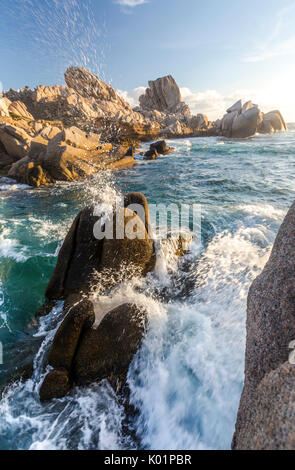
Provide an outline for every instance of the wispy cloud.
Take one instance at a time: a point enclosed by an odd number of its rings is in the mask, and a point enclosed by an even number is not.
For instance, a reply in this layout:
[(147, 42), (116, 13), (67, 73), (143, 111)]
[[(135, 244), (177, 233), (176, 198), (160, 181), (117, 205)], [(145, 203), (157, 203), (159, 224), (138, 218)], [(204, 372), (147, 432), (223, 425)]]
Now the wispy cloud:
[(133, 8), (134, 7), (141, 5), (145, 3), (148, 3), (148, 0), (116, 0), (115, 4), (116, 3), (122, 6), (127, 7)]
[(280, 39), (284, 32), (287, 21), (290, 20), (290, 13), (294, 12), (295, 8), (294, 2), (290, 4), (279, 10), (276, 16), (274, 25), (272, 25), (272, 33), (268, 37), (266, 41), (258, 46), (251, 54), (246, 55), (243, 59), (244, 62), (259, 62), (267, 60), (276, 57), (291, 55), (295, 55), (295, 35), (293, 34), (286, 38)]

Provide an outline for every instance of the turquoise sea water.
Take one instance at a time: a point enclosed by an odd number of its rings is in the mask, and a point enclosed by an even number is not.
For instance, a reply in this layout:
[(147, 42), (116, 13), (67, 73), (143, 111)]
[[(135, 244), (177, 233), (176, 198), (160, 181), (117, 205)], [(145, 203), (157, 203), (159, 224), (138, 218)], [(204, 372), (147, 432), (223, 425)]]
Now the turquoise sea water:
[(141, 441), (141, 447), (152, 449), (222, 449), (230, 447), (243, 380), (245, 340), (246, 300), (249, 286), (267, 261), (278, 228), (295, 197), (293, 174), (295, 167), (295, 132), (270, 136), (256, 136), (250, 139), (233, 141), (221, 138), (206, 138), (171, 141), (177, 151), (152, 162), (145, 162), (139, 155), (137, 166), (113, 176), (105, 174), (96, 176), (92, 181), (72, 184), (59, 184), (54, 188), (37, 190), (21, 186), (4, 179), (0, 180), (0, 340), (3, 346), (3, 363), (0, 367), (0, 385), (5, 384), (17, 365), (26, 364), (28, 356), (34, 357), (34, 371), (32, 379), (6, 387), (0, 402), (0, 449), (130, 449), (138, 445), (120, 431), (124, 412), (106, 383), (75, 390), (70, 396), (42, 407), (38, 400), (38, 387), (43, 375), (42, 362), (61, 317), (61, 303), (35, 329), (29, 328), (36, 311), (43, 303), (45, 289), (56, 262), (58, 250), (76, 214), (87, 204), (112, 200), (118, 192), (142, 191), (150, 203), (202, 204), (202, 249), (193, 244), (191, 253), (178, 264), (168, 251), (159, 249), (156, 271), (143, 284), (139, 280), (117, 288), (109, 297), (114, 300), (130, 300), (144, 305), (149, 313), (150, 325), (143, 345), (130, 369), (129, 378), (133, 402), (141, 409), (136, 425)]

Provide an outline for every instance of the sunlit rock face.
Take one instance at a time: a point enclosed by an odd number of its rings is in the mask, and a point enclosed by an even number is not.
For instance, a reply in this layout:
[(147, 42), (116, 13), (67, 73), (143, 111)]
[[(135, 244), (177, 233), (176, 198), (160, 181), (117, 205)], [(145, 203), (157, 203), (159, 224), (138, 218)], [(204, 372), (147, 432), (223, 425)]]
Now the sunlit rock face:
[(286, 131), (287, 128), (284, 119), (279, 111), (275, 111), (265, 114), (260, 110), (258, 105), (254, 104), (250, 101), (246, 102), (243, 106), (242, 100), (239, 100), (228, 109), (221, 121), (216, 121), (215, 125), (219, 128), (222, 136), (230, 138), (246, 138), (254, 135), (258, 133), (270, 134), (279, 131)]
[(140, 96), (139, 100), (141, 108), (148, 110), (154, 110), (166, 113), (172, 113), (174, 114), (179, 113), (186, 114), (190, 114), (189, 108), (182, 100), (180, 90), (177, 84), (172, 76), (170, 75), (158, 79), (154, 81), (149, 81), (149, 87), (146, 91), (144, 95)]

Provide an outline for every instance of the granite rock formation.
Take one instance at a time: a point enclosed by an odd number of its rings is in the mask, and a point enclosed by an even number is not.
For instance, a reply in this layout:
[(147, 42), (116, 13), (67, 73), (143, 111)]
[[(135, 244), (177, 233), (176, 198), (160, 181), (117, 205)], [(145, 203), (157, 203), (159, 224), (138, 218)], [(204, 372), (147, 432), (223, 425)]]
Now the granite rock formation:
[(295, 202), (288, 213), (279, 231), (269, 260), (260, 276), (254, 281), (250, 289), (248, 299), (247, 324), (247, 339), (245, 373), (245, 383), (237, 419), (236, 430), (233, 440), (233, 449), (263, 450), (270, 449), (277, 450), (294, 449), (295, 441), (295, 366), (289, 362), (289, 356), (292, 351), (289, 347), (291, 342), (295, 340)]
[(258, 106), (249, 101), (243, 105), (241, 99), (227, 110), (227, 112), (224, 116), (221, 121), (215, 122), (216, 127), (220, 129), (220, 134), (229, 138), (245, 138), (250, 137), (258, 133), (265, 133), (269, 134), (278, 131), (286, 131), (287, 129), (286, 124), (280, 112), (279, 111), (275, 111), (265, 114), (260, 110)]
[[(48, 357), (48, 365), (52, 368), (45, 378), (40, 389), (40, 399), (45, 401), (65, 395), (73, 384), (83, 385), (96, 381), (108, 379), (115, 388), (124, 385), (130, 363), (140, 344), (145, 330), (146, 318), (145, 312), (137, 306), (128, 303), (117, 306), (97, 318), (96, 312), (97, 307), (90, 294), (99, 282), (106, 289), (111, 287), (110, 278), (116, 283), (116, 275), (121, 272), (120, 280), (138, 275), (144, 276), (155, 267), (155, 251), (151, 228), (147, 201), (141, 193), (130, 193), (125, 195), (123, 213), (115, 222), (115, 234), (119, 228), (118, 223), (123, 225), (125, 235), (123, 239), (96, 239), (94, 235), (95, 224), (101, 221), (100, 216), (93, 215), (94, 207), (84, 209), (76, 218), (68, 234), (60, 251), (56, 267), (45, 294), (49, 302), (64, 299), (65, 317), (55, 335)], [(137, 228), (137, 237), (128, 237), (128, 222)], [(134, 204), (142, 208), (142, 214), (133, 212)], [(128, 270), (128, 266), (132, 266), (132, 270)], [(142, 232), (144, 236), (138, 236)], [(102, 273), (99, 279), (98, 273)]]

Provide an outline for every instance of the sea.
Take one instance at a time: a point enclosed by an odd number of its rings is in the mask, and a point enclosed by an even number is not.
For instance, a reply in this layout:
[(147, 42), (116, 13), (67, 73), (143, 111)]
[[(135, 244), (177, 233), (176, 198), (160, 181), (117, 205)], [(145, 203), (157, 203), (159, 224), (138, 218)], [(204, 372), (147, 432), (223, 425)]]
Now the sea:
[[(56, 184), (53, 188), (34, 189), (5, 178), (0, 180), (0, 449), (99, 449), (103, 450), (128, 449), (177, 450), (230, 449), (243, 384), (246, 334), (246, 306), (249, 287), (262, 270), (269, 257), (278, 229), (295, 198), (294, 174), (295, 170), (295, 127), (287, 132), (268, 136), (258, 135), (242, 140), (233, 140), (220, 137), (186, 139), (168, 141), (175, 151), (154, 161), (145, 161), (140, 154), (136, 155), (137, 165), (125, 171), (98, 174), (89, 181)], [(131, 191), (144, 192), (150, 205), (157, 204), (197, 205), (200, 210), (200, 220), (189, 252), (178, 260), (161, 238), (161, 229), (156, 234), (157, 262), (155, 270), (144, 279), (136, 278), (117, 285), (107, 293), (97, 291), (97, 301), (111, 303), (130, 302), (143, 306), (148, 314), (148, 326), (143, 342), (130, 367), (128, 375), (131, 402), (139, 410), (133, 424), (137, 435), (136, 439), (124, 429), (125, 413), (120, 401), (106, 381), (81, 388), (74, 388), (67, 397), (44, 404), (39, 403), (38, 393), (44, 374), (44, 362), (55, 332), (63, 318), (62, 302), (58, 302), (50, 313), (38, 322), (34, 321), (36, 311), (43, 304), (45, 289), (55, 266), (59, 250), (75, 216), (85, 205), (110, 203), (119, 195)], [(33, 376), (22, 381), (13, 379), (16, 369), (33, 363)]]

